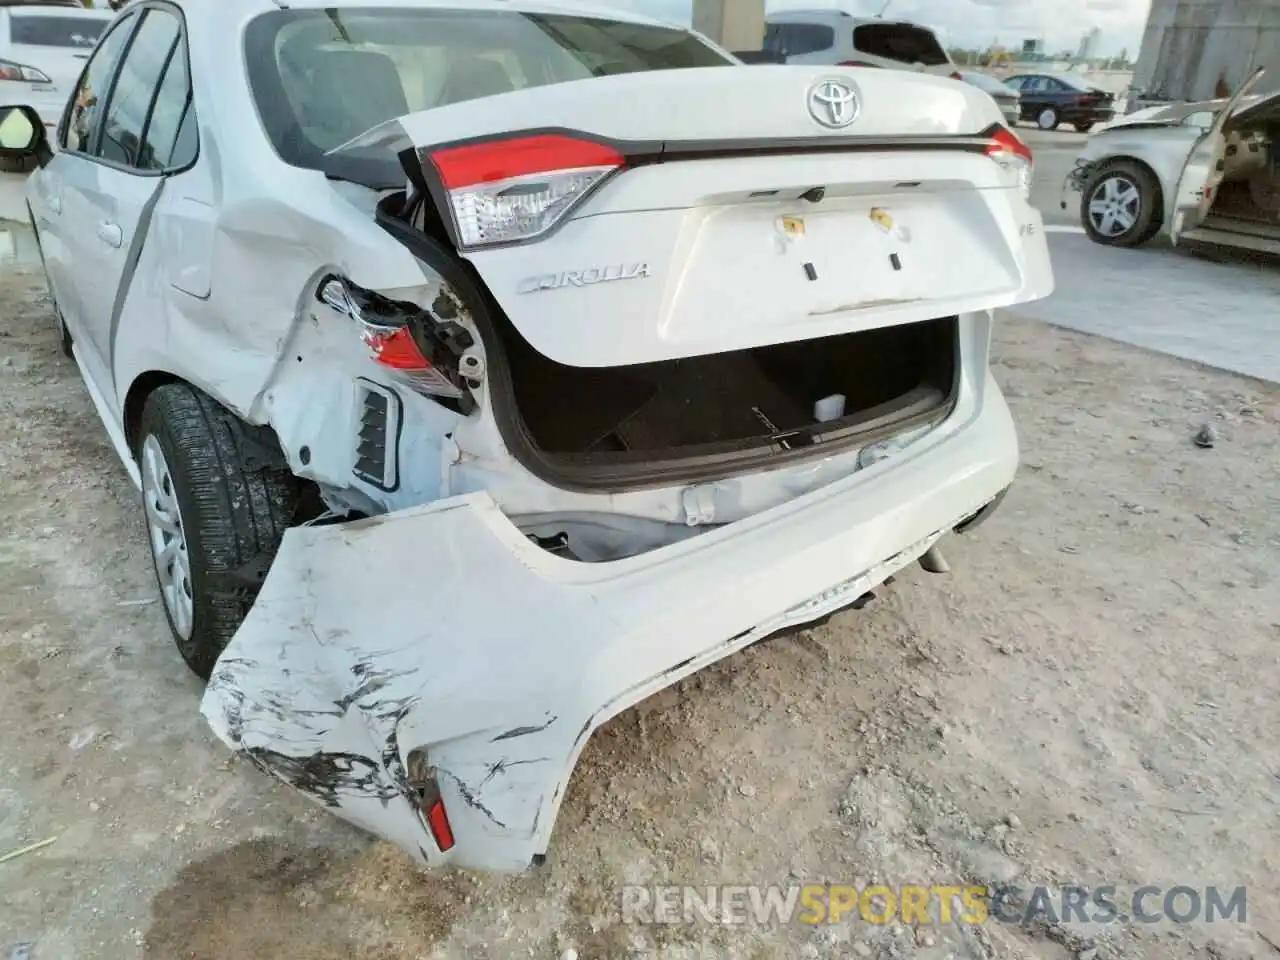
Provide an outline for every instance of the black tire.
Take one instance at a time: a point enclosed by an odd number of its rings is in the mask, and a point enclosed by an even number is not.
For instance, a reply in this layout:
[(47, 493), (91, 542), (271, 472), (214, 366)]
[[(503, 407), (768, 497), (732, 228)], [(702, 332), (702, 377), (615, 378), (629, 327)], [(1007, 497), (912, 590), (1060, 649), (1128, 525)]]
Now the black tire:
[(287, 528), (293, 524), (301, 496), (301, 482), (292, 476), (274, 434), (264, 428), (250, 426), (203, 393), (184, 383), (161, 385), (146, 398), (137, 433), (137, 453), (140, 464), (147, 437), (154, 436), (168, 465), (189, 557), (192, 626), (189, 637), (182, 637), (166, 604), (166, 616), (177, 647), (193, 673), (207, 681), (217, 660), (251, 608)]
[[(1102, 245), (1122, 247), (1135, 247), (1146, 243), (1158, 233), (1162, 226), (1163, 210), (1162, 192), (1158, 179), (1148, 167), (1135, 161), (1123, 160), (1104, 165), (1094, 172), (1086, 182), (1081, 195), (1080, 217), (1082, 226), (1091, 240)], [(1137, 188), (1139, 195), (1137, 212), (1133, 222), (1128, 228), (1117, 234), (1107, 234), (1095, 223), (1090, 214), (1090, 203), (1107, 180), (1117, 180), (1130, 182)]]
[(1035, 117), (1036, 124), (1041, 130), (1048, 131), (1057, 129), (1061, 122), (1061, 118), (1055, 107), (1046, 107), (1038, 111)]
[(1086, 133), (1092, 129), (1093, 123), (1076, 123), (1072, 125), (1076, 131), (1082, 133)]

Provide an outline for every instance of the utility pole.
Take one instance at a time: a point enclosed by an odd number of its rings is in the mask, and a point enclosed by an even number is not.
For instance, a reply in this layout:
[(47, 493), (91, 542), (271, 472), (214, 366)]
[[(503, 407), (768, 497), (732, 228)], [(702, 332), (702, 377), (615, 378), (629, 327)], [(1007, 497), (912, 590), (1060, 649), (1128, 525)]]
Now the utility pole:
[(693, 0), (693, 13), (692, 24), (695, 29), (730, 51), (759, 51), (763, 46), (765, 13), (765, 0)]

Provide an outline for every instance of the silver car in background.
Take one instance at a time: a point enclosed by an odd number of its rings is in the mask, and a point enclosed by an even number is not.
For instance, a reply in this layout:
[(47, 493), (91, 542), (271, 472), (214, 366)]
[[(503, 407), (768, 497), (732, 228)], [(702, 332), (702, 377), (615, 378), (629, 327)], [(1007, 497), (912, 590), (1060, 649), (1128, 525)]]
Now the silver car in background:
[(1163, 232), (1172, 240), (1280, 254), (1280, 92), (1257, 97), (1248, 95), (1262, 74), (1260, 69), (1231, 99), (1148, 107), (1094, 129), (1064, 182), (1062, 208), (1078, 202), (1082, 227), (1093, 241), (1104, 245), (1130, 247), (1141, 245)]
[(1007, 85), (991, 74), (968, 69), (960, 69), (959, 74), (962, 80), (988, 93), (996, 102), (1010, 127), (1015, 127), (1020, 118), (1020, 93)]

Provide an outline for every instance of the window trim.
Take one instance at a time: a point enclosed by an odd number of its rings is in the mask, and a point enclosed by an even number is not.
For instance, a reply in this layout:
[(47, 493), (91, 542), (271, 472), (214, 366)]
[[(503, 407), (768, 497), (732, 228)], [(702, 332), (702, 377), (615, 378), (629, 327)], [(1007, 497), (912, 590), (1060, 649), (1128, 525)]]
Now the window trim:
[[(189, 97), (184, 110), (188, 112), (195, 109), (194, 79), (191, 65), (187, 26), (181, 7), (164, 0), (135, 0), (129, 6), (125, 15), (132, 17), (133, 22), (122, 53), (109, 78), (103, 109), (95, 120), (94, 128), (90, 136), (90, 152), (60, 148), (65, 153), (116, 171), (144, 178), (159, 178), (173, 176), (189, 171), (195, 166), (201, 156), (201, 142), (197, 112), (196, 149), (190, 162), (183, 165), (151, 170), (110, 160), (95, 152), (99, 148), (103, 128), (121, 70), (130, 53), (139, 28), (146, 13), (151, 10), (158, 10), (177, 17), (179, 27), (177, 40), (167, 56), (148, 105), (139, 139), (140, 144), (145, 143), (163, 79), (179, 45), (184, 49), (187, 61)], [(84, 77), (93, 61), (91, 57), (74, 88), (59, 128), (59, 144), (63, 143), (63, 128), (69, 123), (70, 111)], [(123, 21), (123, 16), (103, 37), (119, 27)]]

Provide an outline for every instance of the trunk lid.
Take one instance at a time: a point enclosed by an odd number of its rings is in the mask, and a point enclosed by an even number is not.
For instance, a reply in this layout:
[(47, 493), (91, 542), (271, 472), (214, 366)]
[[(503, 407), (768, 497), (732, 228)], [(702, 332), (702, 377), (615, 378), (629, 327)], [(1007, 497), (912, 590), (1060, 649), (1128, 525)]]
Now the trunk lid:
[[(415, 149), (428, 174), (440, 147), (483, 145), (512, 135), (570, 137), (611, 145), (624, 159), (623, 165), (543, 236), (529, 242), (462, 249), (512, 323), (537, 351), (561, 363), (589, 367), (651, 362), (843, 333), (1037, 299), (1052, 290), (1044, 239), (1023, 242), (1040, 224), (1006, 168), (983, 153), (1002, 117), (990, 96), (966, 84), (918, 74), (823, 67), (756, 66), (637, 73), (533, 88), (408, 115), (359, 137), (339, 150)], [(852, 95), (853, 119), (831, 113), (831, 90)], [(437, 189), (433, 195), (447, 220), (451, 202)]]

